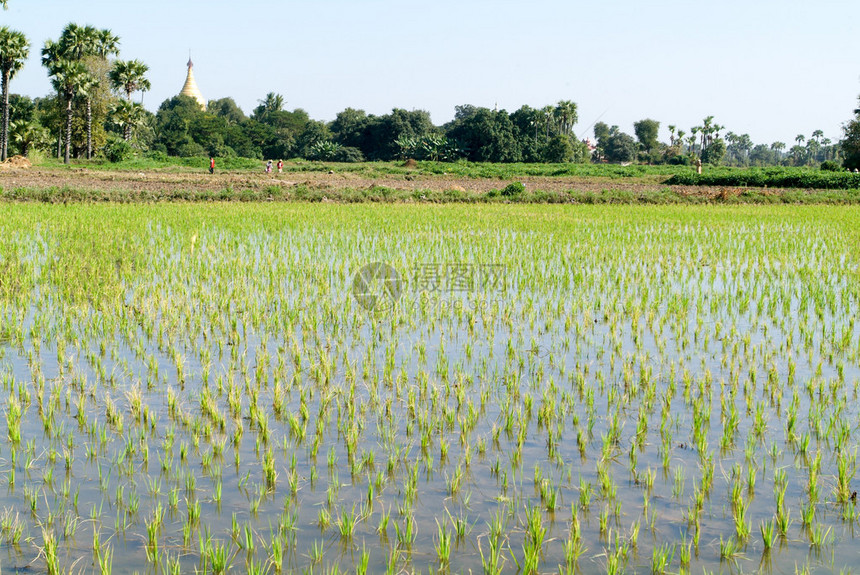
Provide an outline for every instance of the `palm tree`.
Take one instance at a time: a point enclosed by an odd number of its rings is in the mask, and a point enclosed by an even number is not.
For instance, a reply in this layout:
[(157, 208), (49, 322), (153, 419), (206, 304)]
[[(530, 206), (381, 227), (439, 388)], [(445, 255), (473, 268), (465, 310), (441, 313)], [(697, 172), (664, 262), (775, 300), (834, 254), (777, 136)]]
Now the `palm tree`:
[(710, 139), (713, 128), (712, 123), (715, 116), (709, 116), (703, 119), (703, 124), (700, 128), (701, 136), (701, 150), (703, 153), (710, 143)]
[(550, 131), (553, 125), (554, 108), (548, 104), (541, 109), (545, 123), (545, 141), (548, 142), (549, 140)]
[(780, 141), (776, 141), (771, 144), (771, 150), (775, 152), (776, 154), (777, 163), (782, 163), (783, 156), (783, 152), (786, 148), (786, 144)]
[(30, 148), (36, 145), (41, 145), (47, 143), (50, 137), (46, 129), (33, 122), (28, 122), (24, 120), (19, 120), (10, 124), (10, 134), (13, 141), (17, 144), (19, 152), (23, 156), (28, 156)]
[(139, 90), (144, 92), (150, 89), (151, 85), (146, 76), (148, 70), (148, 66), (139, 60), (131, 60), (127, 61), (117, 60), (114, 63), (112, 68), (109, 73), (109, 78), (112, 88), (118, 91), (123, 91), (126, 95), (126, 100), (130, 101), (133, 93)]
[(87, 71), (82, 62), (67, 58), (60, 44), (47, 40), (42, 51), (42, 63), (48, 70), (54, 87), (65, 103), (66, 109), (65, 152), (64, 163), (69, 165), (70, 159), (73, 111), (72, 105), (75, 96), (87, 79)]
[(278, 112), (282, 110), (284, 105), (285, 105), (285, 101), (282, 95), (273, 92), (269, 92), (266, 97), (261, 103), (264, 107), (267, 112)]
[(573, 128), (578, 119), (577, 106), (575, 102), (562, 100), (558, 102), (554, 111), (554, 114), (557, 124), (562, 135), (570, 136)]
[(72, 60), (81, 60), (86, 56), (91, 54), (95, 51), (95, 47), (98, 32), (93, 26), (80, 26), (70, 22), (63, 30), (58, 41), (58, 50), (62, 53), (65, 58)]
[(285, 101), (282, 95), (270, 91), (263, 100), (258, 100), (259, 104), (254, 110), (253, 113), (254, 118), (261, 122), (266, 123), (270, 116), (281, 111), (285, 105)]
[(140, 124), (146, 114), (141, 104), (127, 100), (118, 100), (114, 105), (110, 113), (110, 118), (112, 122), (122, 128), (124, 140), (129, 141), (132, 136), (132, 132), (133, 128)]
[(696, 128), (691, 128), (691, 135), (687, 138), (688, 150), (688, 154), (696, 154), (695, 146), (697, 141), (696, 132)]
[(91, 58), (106, 59), (109, 55), (118, 53), (119, 38), (107, 29), (99, 30), (92, 26), (81, 26), (70, 22), (63, 30), (57, 42), (47, 41), (43, 52), (43, 63), (49, 70), (49, 75), (54, 78), (55, 86), (67, 105), (66, 148), (65, 163), (69, 162), (71, 143), (72, 101), (76, 95), (84, 96), (86, 108), (87, 148), (87, 158), (92, 158), (92, 96), (99, 86), (98, 78), (89, 72), (86, 61)]
[(813, 163), (818, 161), (818, 155), (821, 146), (819, 141), (811, 137), (806, 144), (807, 152), (807, 163)]
[(6, 161), (8, 150), (9, 128), (9, 82), (23, 66), (24, 62), (29, 55), (29, 42), (23, 33), (15, 31), (4, 26), (0, 28), (0, 68), (2, 87), (2, 126), (0, 126), (0, 161)]
[(828, 138), (823, 138), (821, 142), (822, 145), (824, 149), (824, 159), (825, 161), (829, 160), (830, 152), (830, 146), (833, 142)]
[(88, 70), (81, 79), (78, 89), (78, 95), (84, 97), (86, 108), (86, 120), (87, 142), (87, 159), (91, 159), (92, 155), (92, 95), (94, 91), (98, 89), (99, 85), (98, 79), (93, 76)]
[[(90, 58), (96, 58), (105, 60), (108, 56), (119, 53), (119, 37), (115, 35), (108, 29), (99, 30), (92, 26), (81, 27), (75, 24), (69, 24), (61, 35), (61, 42), (66, 44), (66, 53), (75, 60), (84, 61)], [(99, 86), (98, 79), (89, 74), (87, 78), (84, 78), (78, 92), (85, 99), (86, 113), (87, 145), (87, 159), (92, 158), (92, 96)]]
[(112, 55), (119, 55), (119, 50), (120, 38), (112, 33), (110, 29), (103, 29), (95, 31), (94, 55), (104, 59)]
[[(691, 131), (690, 141), (691, 151), (693, 153), (695, 153), (695, 144), (697, 139), (697, 135), (702, 131), (702, 128), (698, 126), (693, 126), (690, 131)], [(704, 150), (702, 149), (700, 152)], [(703, 138), (704, 140), (704, 135)]]

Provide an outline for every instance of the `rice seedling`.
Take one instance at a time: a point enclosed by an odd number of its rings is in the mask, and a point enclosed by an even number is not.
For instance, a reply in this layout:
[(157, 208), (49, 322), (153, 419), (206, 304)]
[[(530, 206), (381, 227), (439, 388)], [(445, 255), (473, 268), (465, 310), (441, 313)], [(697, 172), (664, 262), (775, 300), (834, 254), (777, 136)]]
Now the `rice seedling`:
[(524, 573), (536, 573), (539, 567), (543, 543), (546, 533), (546, 529), (543, 525), (540, 509), (535, 507), (526, 510), (526, 537), (523, 546), (523, 561), (521, 567)]
[(816, 524), (809, 527), (808, 534), (811, 546), (816, 548), (829, 544), (831, 528), (827, 526), (826, 530), (821, 524), (816, 523)]
[(342, 507), (341, 510), (338, 522), (338, 528), (343, 541), (351, 541), (354, 533), (355, 527), (359, 520), (359, 518), (355, 513), (355, 506), (349, 511)]
[(437, 521), (437, 530), (436, 553), (440, 568), (443, 568), (448, 565), (450, 561), (452, 548), (451, 533), (449, 532), (446, 524), (439, 524)]
[(675, 548), (664, 544), (659, 547), (655, 547), (652, 552), (651, 573), (657, 575), (661, 575), (666, 573), (673, 560), (675, 552)]
[(740, 547), (737, 541), (732, 537), (730, 537), (724, 541), (721, 534), (720, 541), (720, 559), (734, 559), (740, 552)]
[(772, 548), (776, 537), (776, 526), (777, 520), (773, 518), (770, 522), (762, 521), (760, 524), (760, 530), (762, 537), (764, 548), (766, 551)]

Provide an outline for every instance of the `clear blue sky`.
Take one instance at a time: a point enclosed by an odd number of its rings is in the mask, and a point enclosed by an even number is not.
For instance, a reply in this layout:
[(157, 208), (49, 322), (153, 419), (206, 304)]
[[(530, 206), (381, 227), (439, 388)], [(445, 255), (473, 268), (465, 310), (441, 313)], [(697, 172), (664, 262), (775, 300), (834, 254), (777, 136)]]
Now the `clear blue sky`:
[(648, 117), (661, 121), (663, 140), (669, 123), (686, 130), (710, 114), (730, 131), (749, 134), (757, 144), (780, 140), (792, 145), (796, 135), (820, 129), (834, 141), (841, 137), (841, 124), (850, 118), (860, 92), (860, 21), (856, 0), (722, 0), (718, 2), (671, 0), (576, 0), (395, 2), (388, 0), (237, 1), (189, 0), (134, 2), (126, 0), (9, 0), (9, 11), (0, 12), (0, 22), (25, 33), (33, 44), (30, 61), (12, 84), (12, 91), (36, 97), (50, 93), (50, 85), (38, 57), (45, 39), (56, 38), (68, 21), (110, 29), (121, 37), (122, 59), (138, 58), (149, 64), (152, 89), (143, 101), (151, 111), (182, 88), (190, 48), (199, 87), (207, 100), (231, 96), (247, 114), (270, 90), (284, 95), (289, 109), (304, 108), (313, 118), (328, 121), (347, 106), (382, 115), (394, 107), (429, 110), (436, 125), (450, 120), (458, 103), (514, 110), (524, 104), (538, 107), (568, 98), (580, 106), (580, 135), (598, 118), (632, 133), (632, 122)]

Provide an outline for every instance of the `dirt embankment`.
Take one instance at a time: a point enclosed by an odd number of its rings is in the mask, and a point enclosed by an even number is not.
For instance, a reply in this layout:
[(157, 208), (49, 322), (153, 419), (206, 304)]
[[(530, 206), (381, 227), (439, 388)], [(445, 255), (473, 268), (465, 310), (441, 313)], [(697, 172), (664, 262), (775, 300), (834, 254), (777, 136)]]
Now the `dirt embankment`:
[[(8, 189), (23, 188), (35, 189), (64, 188), (92, 191), (120, 191), (157, 193), (181, 191), (202, 192), (218, 192), (226, 189), (259, 191), (274, 186), (287, 188), (299, 186), (323, 190), (364, 190), (376, 186), (405, 191), (426, 190), (440, 192), (451, 190), (482, 193), (503, 188), (510, 182), (493, 178), (474, 178), (446, 175), (399, 174), (374, 177), (342, 172), (297, 172), (278, 174), (256, 174), (244, 172), (222, 172), (211, 175), (206, 172), (145, 172), (90, 170), (86, 168), (63, 169), (30, 167), (26, 158), (12, 158), (0, 166), (0, 187)], [(597, 193), (609, 190), (642, 193), (671, 190), (677, 194), (719, 198), (738, 194), (743, 190), (701, 186), (667, 186), (658, 179), (649, 181), (602, 178), (552, 177), (526, 177), (516, 178), (525, 185), (526, 189), (553, 192), (576, 191)], [(767, 193), (780, 193), (772, 189)]]

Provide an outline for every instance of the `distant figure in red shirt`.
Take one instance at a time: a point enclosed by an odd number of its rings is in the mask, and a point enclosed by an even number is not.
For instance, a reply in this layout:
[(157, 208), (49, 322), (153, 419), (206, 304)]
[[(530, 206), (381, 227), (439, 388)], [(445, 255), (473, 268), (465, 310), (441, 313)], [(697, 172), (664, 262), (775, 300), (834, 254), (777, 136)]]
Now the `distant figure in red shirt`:
[(215, 161), (214, 157), (210, 157), (209, 172), (210, 174), (214, 174), (215, 166)]
[(283, 161), (281, 160), (280, 159), (277, 163), (277, 169), (278, 173), (282, 173), (283, 167)]

